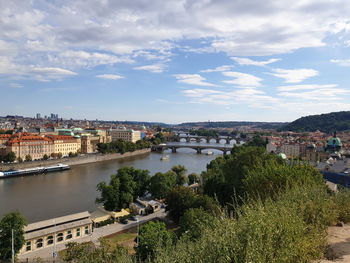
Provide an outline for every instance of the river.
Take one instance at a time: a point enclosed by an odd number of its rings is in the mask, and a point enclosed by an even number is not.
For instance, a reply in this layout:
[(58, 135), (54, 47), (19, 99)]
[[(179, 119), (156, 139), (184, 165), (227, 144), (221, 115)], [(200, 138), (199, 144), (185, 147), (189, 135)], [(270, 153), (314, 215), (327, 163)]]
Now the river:
[[(94, 211), (96, 207), (95, 200), (98, 194), (96, 190), (96, 186), (99, 182), (104, 181), (108, 182), (111, 174), (115, 173), (120, 167), (130, 166), (141, 169), (145, 169), (149, 170), (151, 175), (157, 172), (165, 172), (175, 165), (184, 165), (190, 173), (194, 172), (199, 173), (205, 170), (208, 163), (222, 153), (216, 150), (211, 150), (214, 154), (212, 155), (198, 154), (193, 149), (178, 149), (177, 153), (173, 153), (166, 151), (169, 156), (169, 160), (160, 161), (161, 153), (151, 153), (140, 156), (117, 160), (112, 160), (94, 163), (73, 166), (70, 170), (39, 175), (22, 177), (9, 178), (0, 180), (0, 217), (4, 214), (13, 211), (19, 211), (27, 218), (28, 222), (33, 222), (83, 211)], [(191, 142), (191, 144), (198, 145), (198, 143)], [(201, 143), (202, 146), (207, 143)]]

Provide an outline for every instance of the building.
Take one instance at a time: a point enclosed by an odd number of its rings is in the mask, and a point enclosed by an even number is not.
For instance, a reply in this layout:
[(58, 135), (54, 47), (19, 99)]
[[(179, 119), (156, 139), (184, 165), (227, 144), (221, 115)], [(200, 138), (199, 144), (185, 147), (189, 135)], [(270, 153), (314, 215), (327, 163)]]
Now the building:
[(54, 149), (53, 153), (57, 154), (61, 153), (63, 157), (64, 156), (68, 156), (70, 152), (71, 153), (75, 153), (80, 152), (81, 148), (81, 142), (80, 138), (76, 138), (71, 136), (61, 135), (47, 135), (46, 137), (52, 140), (52, 141), (54, 145)]
[(81, 153), (85, 154), (88, 153), (92, 153), (97, 152), (97, 147), (98, 143), (100, 143), (101, 138), (100, 136), (96, 136), (89, 134), (82, 134), (81, 137)]
[(141, 132), (139, 131), (134, 131), (136, 130), (121, 128), (123, 129), (112, 129), (109, 131), (112, 139), (112, 141), (116, 141), (120, 139), (127, 142), (131, 142), (135, 143), (136, 141), (141, 140)]
[(44, 137), (27, 133), (19, 133), (11, 136), (6, 143), (6, 155), (10, 152), (14, 152), (17, 158), (21, 157), (24, 161), (27, 155), (30, 156), (32, 160), (43, 159), (44, 155), (50, 156), (54, 151), (54, 144), (52, 140), (46, 137)]
[(337, 137), (336, 132), (335, 132), (332, 138), (331, 138), (327, 141), (326, 150), (328, 152), (338, 152), (340, 151), (342, 147), (342, 143), (340, 139), (340, 138)]
[(134, 213), (141, 215), (145, 215), (153, 213), (158, 211), (161, 209), (161, 205), (163, 205), (159, 202), (154, 200), (147, 200), (139, 198), (137, 198), (136, 201), (131, 204), (130, 207)]
[(285, 154), (288, 158), (292, 157), (300, 157), (300, 148), (299, 144), (295, 143), (285, 143), (287, 144), (282, 144), (280, 148), (280, 152)]
[(83, 212), (70, 215), (47, 220), (41, 221), (27, 225), (24, 229), (25, 234), (24, 235), (25, 242), (19, 253), (23, 254), (34, 251), (44, 248), (54, 246), (54, 244), (59, 244), (64, 243), (69, 241), (73, 241), (79, 238), (90, 235), (92, 231), (92, 223), (89, 212), (85, 211), (87, 212)]

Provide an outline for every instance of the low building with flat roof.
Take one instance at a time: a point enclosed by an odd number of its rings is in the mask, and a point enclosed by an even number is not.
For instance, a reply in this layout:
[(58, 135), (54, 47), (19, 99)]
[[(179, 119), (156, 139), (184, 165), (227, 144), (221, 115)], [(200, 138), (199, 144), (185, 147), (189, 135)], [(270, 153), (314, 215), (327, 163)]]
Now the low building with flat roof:
[(91, 234), (92, 230), (92, 221), (90, 217), (90, 212), (83, 212), (69, 215), (47, 220), (37, 222), (29, 224), (24, 228), (24, 236), (25, 242), (19, 253), (20, 254), (24, 254), (30, 252), (36, 251), (43, 248), (54, 246), (54, 244), (60, 244), (65, 242), (72, 241), (77, 239)]

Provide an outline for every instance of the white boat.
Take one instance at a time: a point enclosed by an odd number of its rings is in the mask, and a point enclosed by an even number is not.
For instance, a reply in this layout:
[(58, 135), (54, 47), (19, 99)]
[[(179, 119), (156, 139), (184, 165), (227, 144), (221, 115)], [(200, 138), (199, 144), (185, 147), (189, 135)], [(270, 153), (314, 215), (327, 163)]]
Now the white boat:
[(2, 172), (0, 172), (0, 178), (12, 177), (17, 176), (23, 176), (27, 175), (40, 174), (48, 172), (61, 171), (70, 169), (69, 165), (62, 164), (58, 164), (54, 165), (45, 167), (38, 167), (15, 170), (11, 170)]
[(205, 154), (208, 155), (212, 155), (214, 153), (211, 151), (209, 151)]
[(162, 160), (169, 160), (169, 155), (164, 155), (159, 159)]

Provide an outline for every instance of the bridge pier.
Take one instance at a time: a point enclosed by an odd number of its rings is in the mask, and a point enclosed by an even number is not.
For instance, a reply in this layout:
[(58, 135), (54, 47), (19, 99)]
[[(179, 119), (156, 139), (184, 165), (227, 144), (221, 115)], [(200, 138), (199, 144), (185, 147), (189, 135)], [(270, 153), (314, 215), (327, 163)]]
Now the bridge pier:
[(191, 138), (189, 137), (187, 137), (186, 140), (186, 142), (190, 142)]
[(201, 148), (197, 148), (197, 154), (201, 154), (201, 150), (202, 152)]
[(172, 149), (171, 147), (172, 153), (176, 153), (176, 147), (172, 147)]
[(207, 143), (210, 143), (211, 138), (209, 137), (207, 137), (206, 140)]
[(220, 142), (220, 138), (216, 138), (216, 143), (219, 144)]
[(201, 138), (197, 138), (196, 141), (198, 143), (202, 142), (201, 141)]
[(230, 144), (231, 138), (227, 138), (226, 140), (226, 144)]

